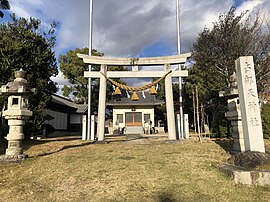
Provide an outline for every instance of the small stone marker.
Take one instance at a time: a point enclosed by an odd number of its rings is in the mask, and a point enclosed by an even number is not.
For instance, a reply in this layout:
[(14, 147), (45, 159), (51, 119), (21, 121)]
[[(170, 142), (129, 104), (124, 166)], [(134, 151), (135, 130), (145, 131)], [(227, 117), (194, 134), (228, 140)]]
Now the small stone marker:
[(82, 140), (86, 140), (87, 138), (87, 117), (88, 116), (84, 115), (82, 117)]
[(185, 139), (189, 139), (189, 119), (188, 114), (184, 114), (184, 137)]
[(209, 138), (210, 138), (210, 130), (207, 124), (204, 124), (204, 133), (206, 138), (208, 134)]
[(242, 119), (242, 123), (244, 136), (245, 150), (248, 151), (254, 151), (265, 152), (264, 142), (263, 138), (262, 125), (261, 119), (259, 102), (256, 83), (255, 73), (253, 60), (253, 56), (247, 56), (245, 57), (241, 57), (235, 61), (236, 67), (238, 87), (240, 102), (240, 106)]

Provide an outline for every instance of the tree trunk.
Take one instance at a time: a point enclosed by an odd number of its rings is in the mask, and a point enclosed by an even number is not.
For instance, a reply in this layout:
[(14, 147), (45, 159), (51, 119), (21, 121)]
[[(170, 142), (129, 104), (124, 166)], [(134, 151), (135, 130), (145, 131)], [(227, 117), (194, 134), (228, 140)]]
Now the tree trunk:
[(193, 89), (192, 93), (193, 105), (193, 109), (194, 121), (193, 119), (194, 123), (194, 129), (195, 133), (197, 133), (197, 129), (196, 116), (196, 108), (195, 97), (195, 93)]
[(202, 102), (201, 105), (200, 109), (201, 117), (201, 133), (205, 132), (204, 129), (204, 123), (205, 125), (204, 118), (204, 110)]
[(200, 127), (199, 112), (199, 98), (197, 86), (196, 87), (196, 105), (197, 119), (198, 133), (199, 141), (202, 142), (201, 135)]

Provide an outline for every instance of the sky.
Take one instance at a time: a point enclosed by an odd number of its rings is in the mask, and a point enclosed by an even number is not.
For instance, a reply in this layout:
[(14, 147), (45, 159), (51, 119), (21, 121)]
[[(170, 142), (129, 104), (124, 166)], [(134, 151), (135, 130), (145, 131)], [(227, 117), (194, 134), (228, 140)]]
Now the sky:
[[(93, 47), (104, 53), (106, 56), (117, 57), (147, 57), (173, 55), (177, 54), (176, 4), (176, 0), (93, 0)], [(65, 54), (66, 51), (77, 48), (88, 47), (89, 35), (89, 0), (9, 0), (11, 7), (10, 11), (5, 12), (6, 15), (4, 21), (8, 20), (8, 13), (14, 13), (19, 17), (29, 18), (31, 16), (42, 20), (44, 28), (54, 21), (58, 22), (57, 33), (57, 42), (54, 50), (57, 58), (61, 54)], [(237, 13), (247, 10), (253, 11), (260, 9), (264, 11), (266, 15), (270, 17), (270, 0), (180, 0), (181, 24), (181, 53), (189, 52), (195, 39), (200, 31), (205, 27), (212, 28), (212, 22), (217, 20), (219, 15), (227, 12), (233, 5), (237, 6)], [(59, 85), (59, 87), (67, 83), (60, 71), (58, 76), (53, 78)]]

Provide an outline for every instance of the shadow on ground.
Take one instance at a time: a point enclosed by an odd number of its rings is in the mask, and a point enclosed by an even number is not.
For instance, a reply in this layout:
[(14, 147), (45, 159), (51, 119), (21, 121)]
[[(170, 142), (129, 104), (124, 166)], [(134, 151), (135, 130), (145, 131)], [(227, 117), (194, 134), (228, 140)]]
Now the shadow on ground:
[(216, 139), (213, 141), (217, 144), (227, 152), (232, 152), (233, 146), (233, 140), (231, 139)]
[(175, 202), (180, 200), (176, 200), (174, 195), (171, 193), (161, 192), (163, 193), (159, 193), (157, 197), (157, 200), (155, 201), (160, 202)]
[[(68, 136), (67, 137), (51, 138), (46, 139), (36, 140), (27, 139), (23, 140), (23, 150), (25, 151), (29, 149), (33, 146), (45, 144), (51, 142), (67, 142), (77, 140), (81, 140), (81, 138), (80, 136), (76, 137), (72, 137)], [(44, 156), (59, 152), (64, 150), (72, 148), (81, 147), (91, 144), (93, 144), (93, 142), (82, 142), (82, 143), (74, 145), (70, 145), (64, 146), (60, 149), (56, 151), (45, 153), (36, 156)], [(0, 142), (0, 155), (4, 155), (8, 145), (7, 140), (3, 139), (1, 139)]]
[[(92, 142), (88, 142), (84, 143), (75, 145), (64, 146), (60, 149), (52, 152), (49, 152), (36, 155), (38, 156), (46, 156), (60, 152), (64, 150), (65, 150), (73, 148), (83, 147), (94, 143)], [(31, 157), (29, 158), (32, 158), (37, 157), (35, 156)]]

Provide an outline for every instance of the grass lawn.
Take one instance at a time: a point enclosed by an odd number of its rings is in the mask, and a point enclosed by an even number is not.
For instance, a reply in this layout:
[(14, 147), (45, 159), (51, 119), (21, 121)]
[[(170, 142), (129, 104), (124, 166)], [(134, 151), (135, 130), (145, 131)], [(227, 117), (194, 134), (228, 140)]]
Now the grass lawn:
[[(186, 141), (176, 144), (163, 144), (164, 140), (156, 140), (149, 144), (129, 144), (129, 142), (121, 142), (113, 141), (108, 144), (92, 144), (76, 138), (54, 138), (42, 140), (25, 142), (25, 153), (31, 157), (19, 164), (0, 164), (0, 201), (10, 202), (25, 201), (145, 201), (169, 202), (176, 201), (270, 201), (270, 187), (237, 185), (219, 171), (219, 166), (225, 163), (230, 156), (224, 149), (228, 141), (206, 141), (202, 143), (192, 141)], [(270, 149), (270, 141), (266, 142), (268, 152)], [(1, 144), (1, 155), (5, 151)]]

